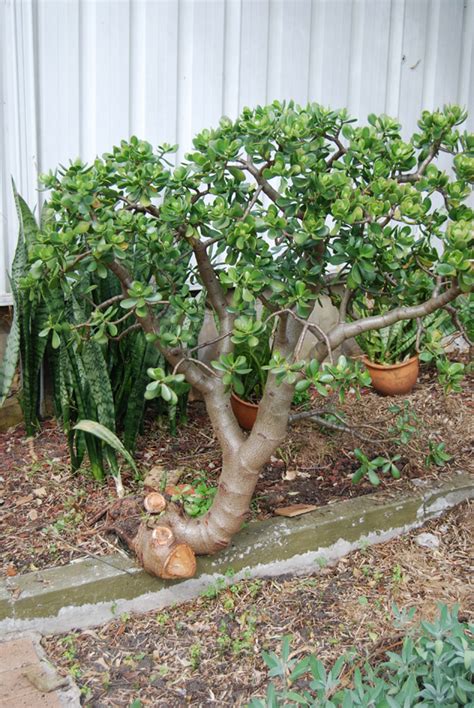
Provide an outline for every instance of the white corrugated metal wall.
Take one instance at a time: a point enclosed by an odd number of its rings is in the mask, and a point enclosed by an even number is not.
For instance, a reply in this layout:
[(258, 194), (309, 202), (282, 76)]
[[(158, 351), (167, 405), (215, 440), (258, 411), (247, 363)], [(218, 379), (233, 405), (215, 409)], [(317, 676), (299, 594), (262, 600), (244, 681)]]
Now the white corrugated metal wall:
[(473, 68), (474, 0), (0, 0), (0, 304), (9, 302), (7, 273), (15, 247), (17, 227), (10, 182), (11, 175), (30, 205), (38, 204), (37, 174), (77, 156), (89, 160), (134, 133), (156, 144), (166, 141), (180, 143), (180, 157), (188, 149), (194, 133), (217, 122), (222, 113), (234, 117), (243, 106), (291, 97), (299, 102), (316, 101), (336, 108), (347, 106), (354, 115), (365, 118), (369, 112), (386, 112), (401, 119), (407, 131), (413, 130), (422, 108), (433, 108), (447, 102), (458, 102), (471, 109), (470, 129), (474, 124), (474, 72)]

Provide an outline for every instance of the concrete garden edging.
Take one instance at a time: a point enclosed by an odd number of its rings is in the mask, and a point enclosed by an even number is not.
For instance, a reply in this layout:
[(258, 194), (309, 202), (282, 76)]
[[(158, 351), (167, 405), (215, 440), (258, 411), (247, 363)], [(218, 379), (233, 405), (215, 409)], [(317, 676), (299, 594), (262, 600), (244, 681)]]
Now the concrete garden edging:
[(19, 402), (17, 396), (13, 396), (8, 398), (0, 409), (0, 432), (4, 432), (17, 425), (23, 420), (23, 413)]
[(417, 480), (410, 491), (400, 491), (393, 488), (369, 495), (331, 504), (300, 517), (288, 518), (278, 517), (250, 524), (238, 534), (231, 546), (215, 556), (198, 558), (197, 576), (189, 580), (177, 582), (165, 581), (149, 576), (130, 559), (117, 554), (98, 559), (80, 559), (67, 565), (8, 578), (0, 584), (0, 637), (14, 632), (32, 630), (44, 633), (60, 632), (97, 625), (125, 612), (141, 612), (161, 608), (197, 597), (207, 586), (223, 576), (231, 567), (235, 574), (234, 578), (272, 576), (287, 573), (312, 573), (323, 561), (332, 562), (365, 544), (380, 543), (405, 533), (463, 501), (474, 497), (474, 476), (458, 471), (435, 483), (430, 480)]

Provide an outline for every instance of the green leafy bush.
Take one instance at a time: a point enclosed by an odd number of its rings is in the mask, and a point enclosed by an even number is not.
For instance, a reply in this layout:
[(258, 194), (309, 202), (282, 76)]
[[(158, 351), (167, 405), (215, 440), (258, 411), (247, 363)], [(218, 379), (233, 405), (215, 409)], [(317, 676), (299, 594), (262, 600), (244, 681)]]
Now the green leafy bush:
[[(275, 100), (271, 105), (244, 109), (235, 121), (223, 116), (217, 128), (201, 130), (181, 164), (174, 166), (169, 156), (176, 148), (169, 145), (154, 146), (133, 136), (87, 165), (78, 160), (40, 178), (48, 194), (42, 227), (28, 247), (29, 268), (22, 285), (31, 297), (59, 292), (58, 305), (47, 325), (47, 336), (64, 372), (60, 403), (69, 419), (87, 418), (106, 425), (113, 408), (97, 400), (105, 366), (117, 414), (117, 394), (128, 416), (128, 398), (136, 390), (122, 349), (140, 329), (138, 374), (154, 371), (149, 393), (173, 402), (180, 375), (201, 393), (223, 456), (217, 492), (208, 515), (171, 523), (198, 553), (218, 551), (237, 533), (249, 509), (261, 470), (285, 439), (294, 394), (312, 386), (324, 397), (331, 387), (342, 401), (347, 389), (363, 382), (364, 372), (333, 353), (351, 338), (407, 320), (419, 320), (447, 307), (472, 289), (472, 208), (468, 205), (474, 161), (474, 137), (461, 129), (468, 114), (457, 105), (421, 114), (416, 133), (406, 142), (396, 119), (370, 114), (367, 125), (356, 124), (346, 110), (335, 111), (313, 103), (303, 106)], [(267, 376), (256, 422), (248, 437), (240, 430), (228, 400), (230, 391), (250, 368), (246, 355), (234, 351), (239, 345), (254, 349), (260, 341), (262, 307), (270, 313), (275, 333), (270, 360), (261, 367)], [(309, 320), (315, 305), (325, 296), (338, 308), (338, 322), (324, 327)], [(195, 344), (193, 330), (209, 305), (218, 331), (209, 340)], [(382, 314), (357, 317), (357, 311), (371, 300)], [(213, 346), (214, 367), (199, 359), (200, 348)], [(439, 167), (439, 153), (451, 155), (447, 173)], [(143, 362), (147, 355), (167, 359), (168, 371), (162, 361)], [(316, 338), (309, 350), (302, 346), (308, 333)], [(84, 405), (95, 405), (95, 415), (84, 415)], [(137, 408), (143, 405), (143, 394), (137, 389)], [(95, 372), (89, 371), (94, 358), (100, 362)], [(79, 460), (85, 440), (74, 450)], [(104, 361), (92, 352), (99, 347)]]
[(380, 483), (380, 479), (377, 473), (377, 469), (384, 474), (390, 473), (393, 478), (400, 479), (400, 471), (395, 463), (400, 460), (401, 455), (397, 454), (390, 458), (378, 456), (371, 460), (364, 454), (360, 448), (355, 448), (354, 454), (360, 465), (353, 475), (352, 480), (353, 483), (358, 483), (366, 476), (373, 486), (378, 486)]
[(196, 480), (189, 485), (185, 485), (184, 488), (172, 496), (172, 501), (180, 501), (183, 505), (185, 512), (191, 517), (199, 517), (206, 513), (211, 506), (217, 491), (217, 487), (209, 486), (204, 476)]
[[(249, 703), (250, 708), (276, 708), (280, 706), (317, 706), (321, 708), (354, 708), (358, 706), (366, 708), (409, 708), (416, 706), (447, 708), (464, 705), (471, 707), (474, 703), (474, 624), (459, 620), (457, 605), (451, 610), (443, 604), (436, 620), (432, 623), (424, 621), (412, 631), (405, 635), (400, 653), (386, 651), (387, 660), (373, 667), (368, 663), (362, 664), (357, 655), (341, 656), (328, 671), (314, 655), (299, 659), (292, 656), (290, 636), (283, 638), (280, 655), (273, 652), (264, 652), (263, 657), (268, 669), (269, 682), (265, 699), (254, 699)], [(350, 679), (349, 687), (346, 680), (349, 675)]]

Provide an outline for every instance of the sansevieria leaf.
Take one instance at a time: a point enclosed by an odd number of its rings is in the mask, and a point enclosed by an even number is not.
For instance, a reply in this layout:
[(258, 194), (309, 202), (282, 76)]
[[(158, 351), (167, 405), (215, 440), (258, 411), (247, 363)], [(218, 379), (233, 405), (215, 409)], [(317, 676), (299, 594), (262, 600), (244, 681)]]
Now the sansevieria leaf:
[(103, 425), (114, 432), (115, 430), (115, 411), (112, 390), (106, 364), (99, 344), (91, 340), (89, 340), (84, 343), (82, 351), (82, 357), (84, 369), (92, 396), (97, 409), (99, 420)]
[(3, 405), (9, 392), (15, 375), (20, 348), (20, 335), (18, 319), (15, 312), (8, 337), (3, 359), (0, 368), (0, 407)]
[(107, 444), (117, 452), (123, 456), (124, 458), (130, 465), (136, 474), (138, 474), (138, 470), (132, 457), (115, 434), (107, 428), (96, 421), (88, 420), (82, 420), (74, 426), (74, 430), (79, 430), (83, 432), (88, 433), (98, 438)]

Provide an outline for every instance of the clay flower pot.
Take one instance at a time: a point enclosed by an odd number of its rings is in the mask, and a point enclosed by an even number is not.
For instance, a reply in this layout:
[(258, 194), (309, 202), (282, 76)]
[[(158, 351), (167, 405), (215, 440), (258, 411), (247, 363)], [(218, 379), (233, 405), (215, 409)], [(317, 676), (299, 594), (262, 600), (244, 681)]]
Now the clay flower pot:
[(241, 427), (247, 430), (251, 430), (255, 422), (258, 411), (258, 404), (255, 404), (245, 401), (237, 396), (233, 391), (230, 400), (232, 409)]
[(175, 485), (168, 485), (165, 489), (165, 493), (171, 496), (191, 496), (196, 494), (195, 489), (188, 484), (177, 484)]
[(391, 396), (405, 394), (410, 392), (417, 381), (419, 369), (419, 363), (418, 354), (409, 359), (400, 363), (389, 365), (382, 365), (369, 361), (365, 355), (362, 359), (369, 372), (373, 386), (381, 395)]

